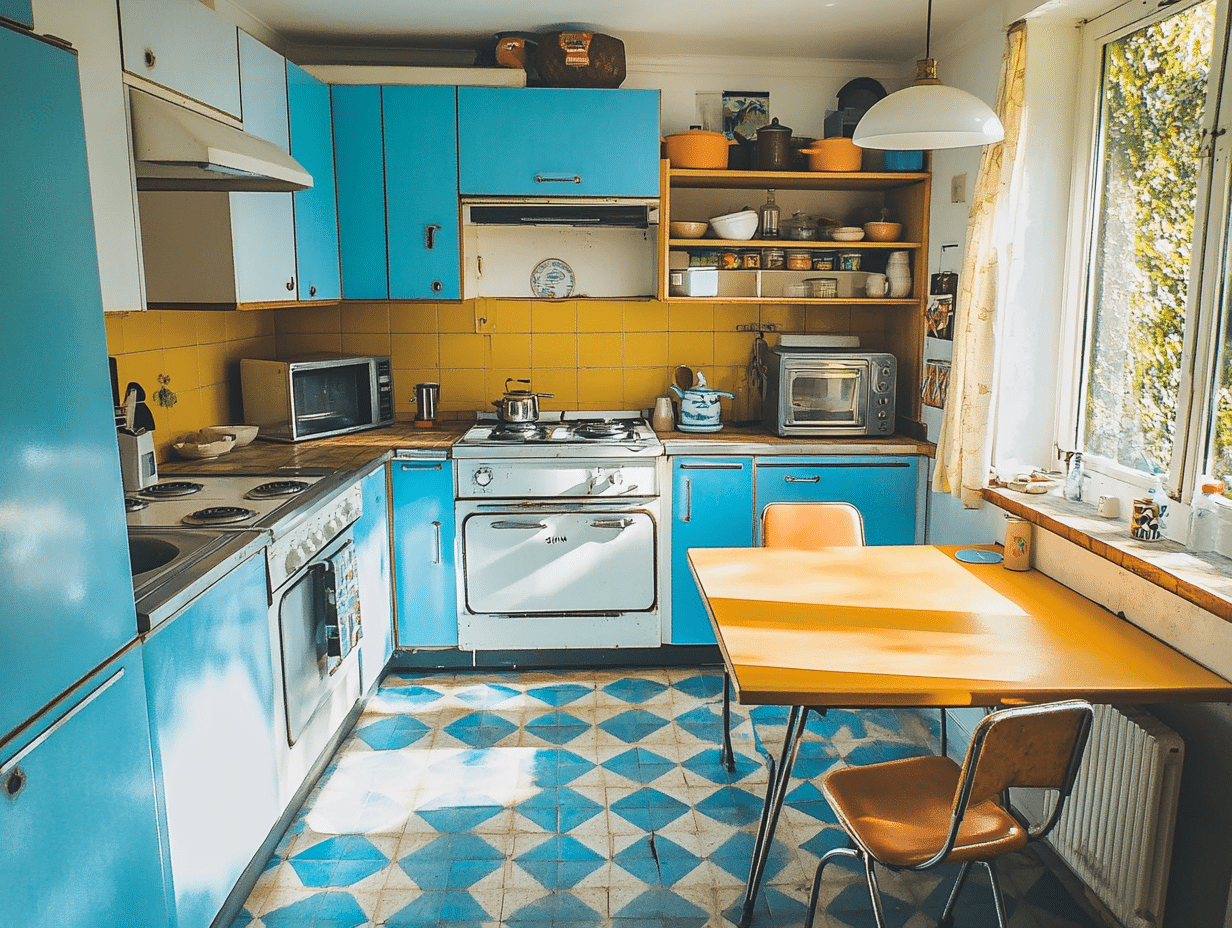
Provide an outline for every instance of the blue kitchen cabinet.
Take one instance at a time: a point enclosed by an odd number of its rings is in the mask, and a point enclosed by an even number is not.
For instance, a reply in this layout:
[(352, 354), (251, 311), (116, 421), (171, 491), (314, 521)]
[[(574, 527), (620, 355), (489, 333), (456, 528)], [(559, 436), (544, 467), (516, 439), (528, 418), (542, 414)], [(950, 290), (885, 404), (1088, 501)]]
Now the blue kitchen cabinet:
[(659, 91), (561, 88), (503, 88), (461, 87), (458, 91), (458, 138), (460, 191), (464, 195), (659, 197)]
[(340, 299), (340, 277), (335, 172), (329, 87), (293, 63), (286, 62), (288, 116), (290, 132), (290, 153), (313, 177), (314, 187), (293, 193), (297, 291), (300, 301)]
[(389, 257), (389, 296), (393, 299), (460, 299), (460, 262), (456, 127), (457, 117), (456, 88), (449, 86), (389, 86), (382, 88), (384, 138), (386, 211)]
[(390, 526), (386, 467), (382, 466), (363, 479), (361, 483), (363, 514), (353, 527), (363, 634), (359, 646), (361, 692), (371, 692), (393, 652), (393, 617), (390, 557)]
[(299, 299), (337, 299), (341, 296), (338, 259), (338, 202), (334, 190), (334, 128), (330, 118), (329, 87), (297, 65), (287, 61), (287, 114), (291, 124), (291, 154), (313, 178), (313, 187), (292, 193), (296, 226), (296, 282)]
[(331, 87), (331, 94), (342, 296), (346, 299), (387, 299), (389, 295), (385, 204), (384, 151), (381, 108), (381, 87), (373, 85), (339, 85)]
[(5, 795), (0, 801), (0, 924), (9, 928), (60, 928), (79, 925), (166, 928), (169, 922), (165, 899), (141, 651), (135, 644), (84, 681), (9, 741), (0, 744), (0, 779)]
[(675, 644), (713, 644), (716, 640), (687, 561), (687, 549), (702, 547), (745, 547), (753, 544), (753, 460), (747, 457), (676, 457), (672, 459), (671, 594), (671, 642)]
[(396, 594), (397, 642), (398, 647), (445, 647), (458, 645), (457, 601), (454, 548), (455, 533), (453, 467), (448, 460), (395, 461), (390, 465), (393, 500), (393, 541)]
[(244, 561), (178, 613), (150, 631), (144, 642), (145, 674), (155, 773), (160, 786), (164, 863), (168, 879), (169, 902), (177, 928), (207, 928), (281, 814), (277, 777), (276, 738), (285, 737), (276, 721), (275, 686), (263, 553)]
[(5, 141), (0, 147), (0, 245), (4, 269), (2, 291), (5, 336), (0, 351), (0, 389), (9, 400), (0, 405), (0, 513), (0, 637), (4, 642), (3, 695), (0, 699), (0, 740), (129, 644), (137, 632), (103, 317), (76, 54), (15, 29), (0, 25), (0, 129)]
[(760, 515), (766, 505), (773, 502), (804, 502), (843, 501), (855, 505), (863, 517), (866, 543), (872, 545), (914, 544), (916, 537), (916, 526), (919, 461), (918, 456), (759, 457), (755, 459), (756, 477), (757, 536), (760, 541)]
[(28, 0), (0, 0), (0, 16), (13, 21), (33, 28), (34, 22), (32, 3)]

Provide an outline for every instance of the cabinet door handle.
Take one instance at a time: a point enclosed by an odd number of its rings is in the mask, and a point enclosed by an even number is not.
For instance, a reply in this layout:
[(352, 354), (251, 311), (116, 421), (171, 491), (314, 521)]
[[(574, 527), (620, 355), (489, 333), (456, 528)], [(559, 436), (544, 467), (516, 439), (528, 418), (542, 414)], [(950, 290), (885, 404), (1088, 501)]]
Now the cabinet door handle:
[(401, 471), (406, 472), (428, 470), (434, 470), (439, 471), (443, 468), (441, 464), (413, 464), (403, 463), (401, 466)]
[(504, 520), (491, 522), (491, 528), (496, 529), (508, 530), (509, 529), (542, 530), (547, 528), (546, 524), (539, 522), (523, 522)]
[(534, 179), (536, 183), (565, 183), (582, 184), (582, 175), (556, 174), (536, 174)]
[(433, 223), (425, 226), (425, 248), (428, 250), (433, 250), (435, 245), (435, 234), (442, 228), (441, 225)]
[(286, 289), (289, 291), (293, 291), (295, 288), (295, 281), (294, 277), (290, 277), (286, 283)]
[(789, 474), (784, 477), (785, 482), (792, 483), (820, 483), (820, 475), (815, 475), (811, 477), (797, 477)]
[(441, 521), (433, 521), (433, 526), (435, 541), (435, 554), (433, 563), (438, 565), (442, 563), (442, 546)]
[(685, 511), (681, 521), (685, 523), (691, 522), (691, 480), (684, 478), (685, 500)]
[(727, 463), (688, 463), (679, 465), (681, 470), (744, 470), (744, 463)]
[(310, 285), (309, 290), (309, 296), (314, 297), (317, 293), (317, 289), (314, 285)]

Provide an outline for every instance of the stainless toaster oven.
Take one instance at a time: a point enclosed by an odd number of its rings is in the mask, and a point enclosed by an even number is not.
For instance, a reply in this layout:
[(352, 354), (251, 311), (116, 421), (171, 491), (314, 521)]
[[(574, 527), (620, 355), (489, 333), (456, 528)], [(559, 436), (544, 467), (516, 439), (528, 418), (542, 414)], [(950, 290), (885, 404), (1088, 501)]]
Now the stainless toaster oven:
[(894, 434), (897, 360), (892, 354), (841, 349), (772, 346), (758, 341), (758, 364), (765, 376), (762, 416), (765, 426), (779, 436), (886, 436)]

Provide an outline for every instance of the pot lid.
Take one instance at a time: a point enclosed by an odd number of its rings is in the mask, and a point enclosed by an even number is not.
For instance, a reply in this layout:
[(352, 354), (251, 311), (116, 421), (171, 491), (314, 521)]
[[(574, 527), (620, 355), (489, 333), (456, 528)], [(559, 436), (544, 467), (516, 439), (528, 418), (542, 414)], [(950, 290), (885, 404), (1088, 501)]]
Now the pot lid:
[(704, 130), (699, 126), (692, 126), (687, 130), (681, 131), (670, 134), (665, 138), (688, 137), (698, 137), (705, 138), (712, 137), (721, 138), (726, 142), (728, 141), (727, 136), (722, 133), (708, 130)]
[(779, 124), (779, 120), (775, 116), (770, 124), (764, 125), (757, 129), (757, 134), (759, 139), (764, 135), (776, 135), (781, 134), (789, 137), (792, 132), (791, 128)]

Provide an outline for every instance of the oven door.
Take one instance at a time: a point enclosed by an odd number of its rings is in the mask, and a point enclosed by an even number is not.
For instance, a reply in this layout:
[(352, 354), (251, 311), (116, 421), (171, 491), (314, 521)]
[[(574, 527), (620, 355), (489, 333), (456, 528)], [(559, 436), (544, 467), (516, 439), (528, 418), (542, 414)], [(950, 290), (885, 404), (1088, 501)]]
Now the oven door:
[(505, 510), (470, 514), (462, 521), (463, 587), (466, 607), (471, 613), (510, 615), (555, 615), (647, 613), (656, 609), (656, 525), (651, 512), (630, 508), (588, 507), (572, 511), (547, 511)]
[(361, 637), (360, 613), (354, 545), (349, 529), (319, 556), (291, 577), (275, 594), (281, 652), (289, 744), (294, 745), (303, 733), (320, 705), (328, 699), (335, 685), (335, 675)]
[(780, 395), (781, 419), (786, 430), (814, 433), (833, 432), (841, 434), (863, 434), (867, 432), (870, 371), (868, 360), (812, 361), (801, 363), (786, 361), (783, 367), (783, 382)]

